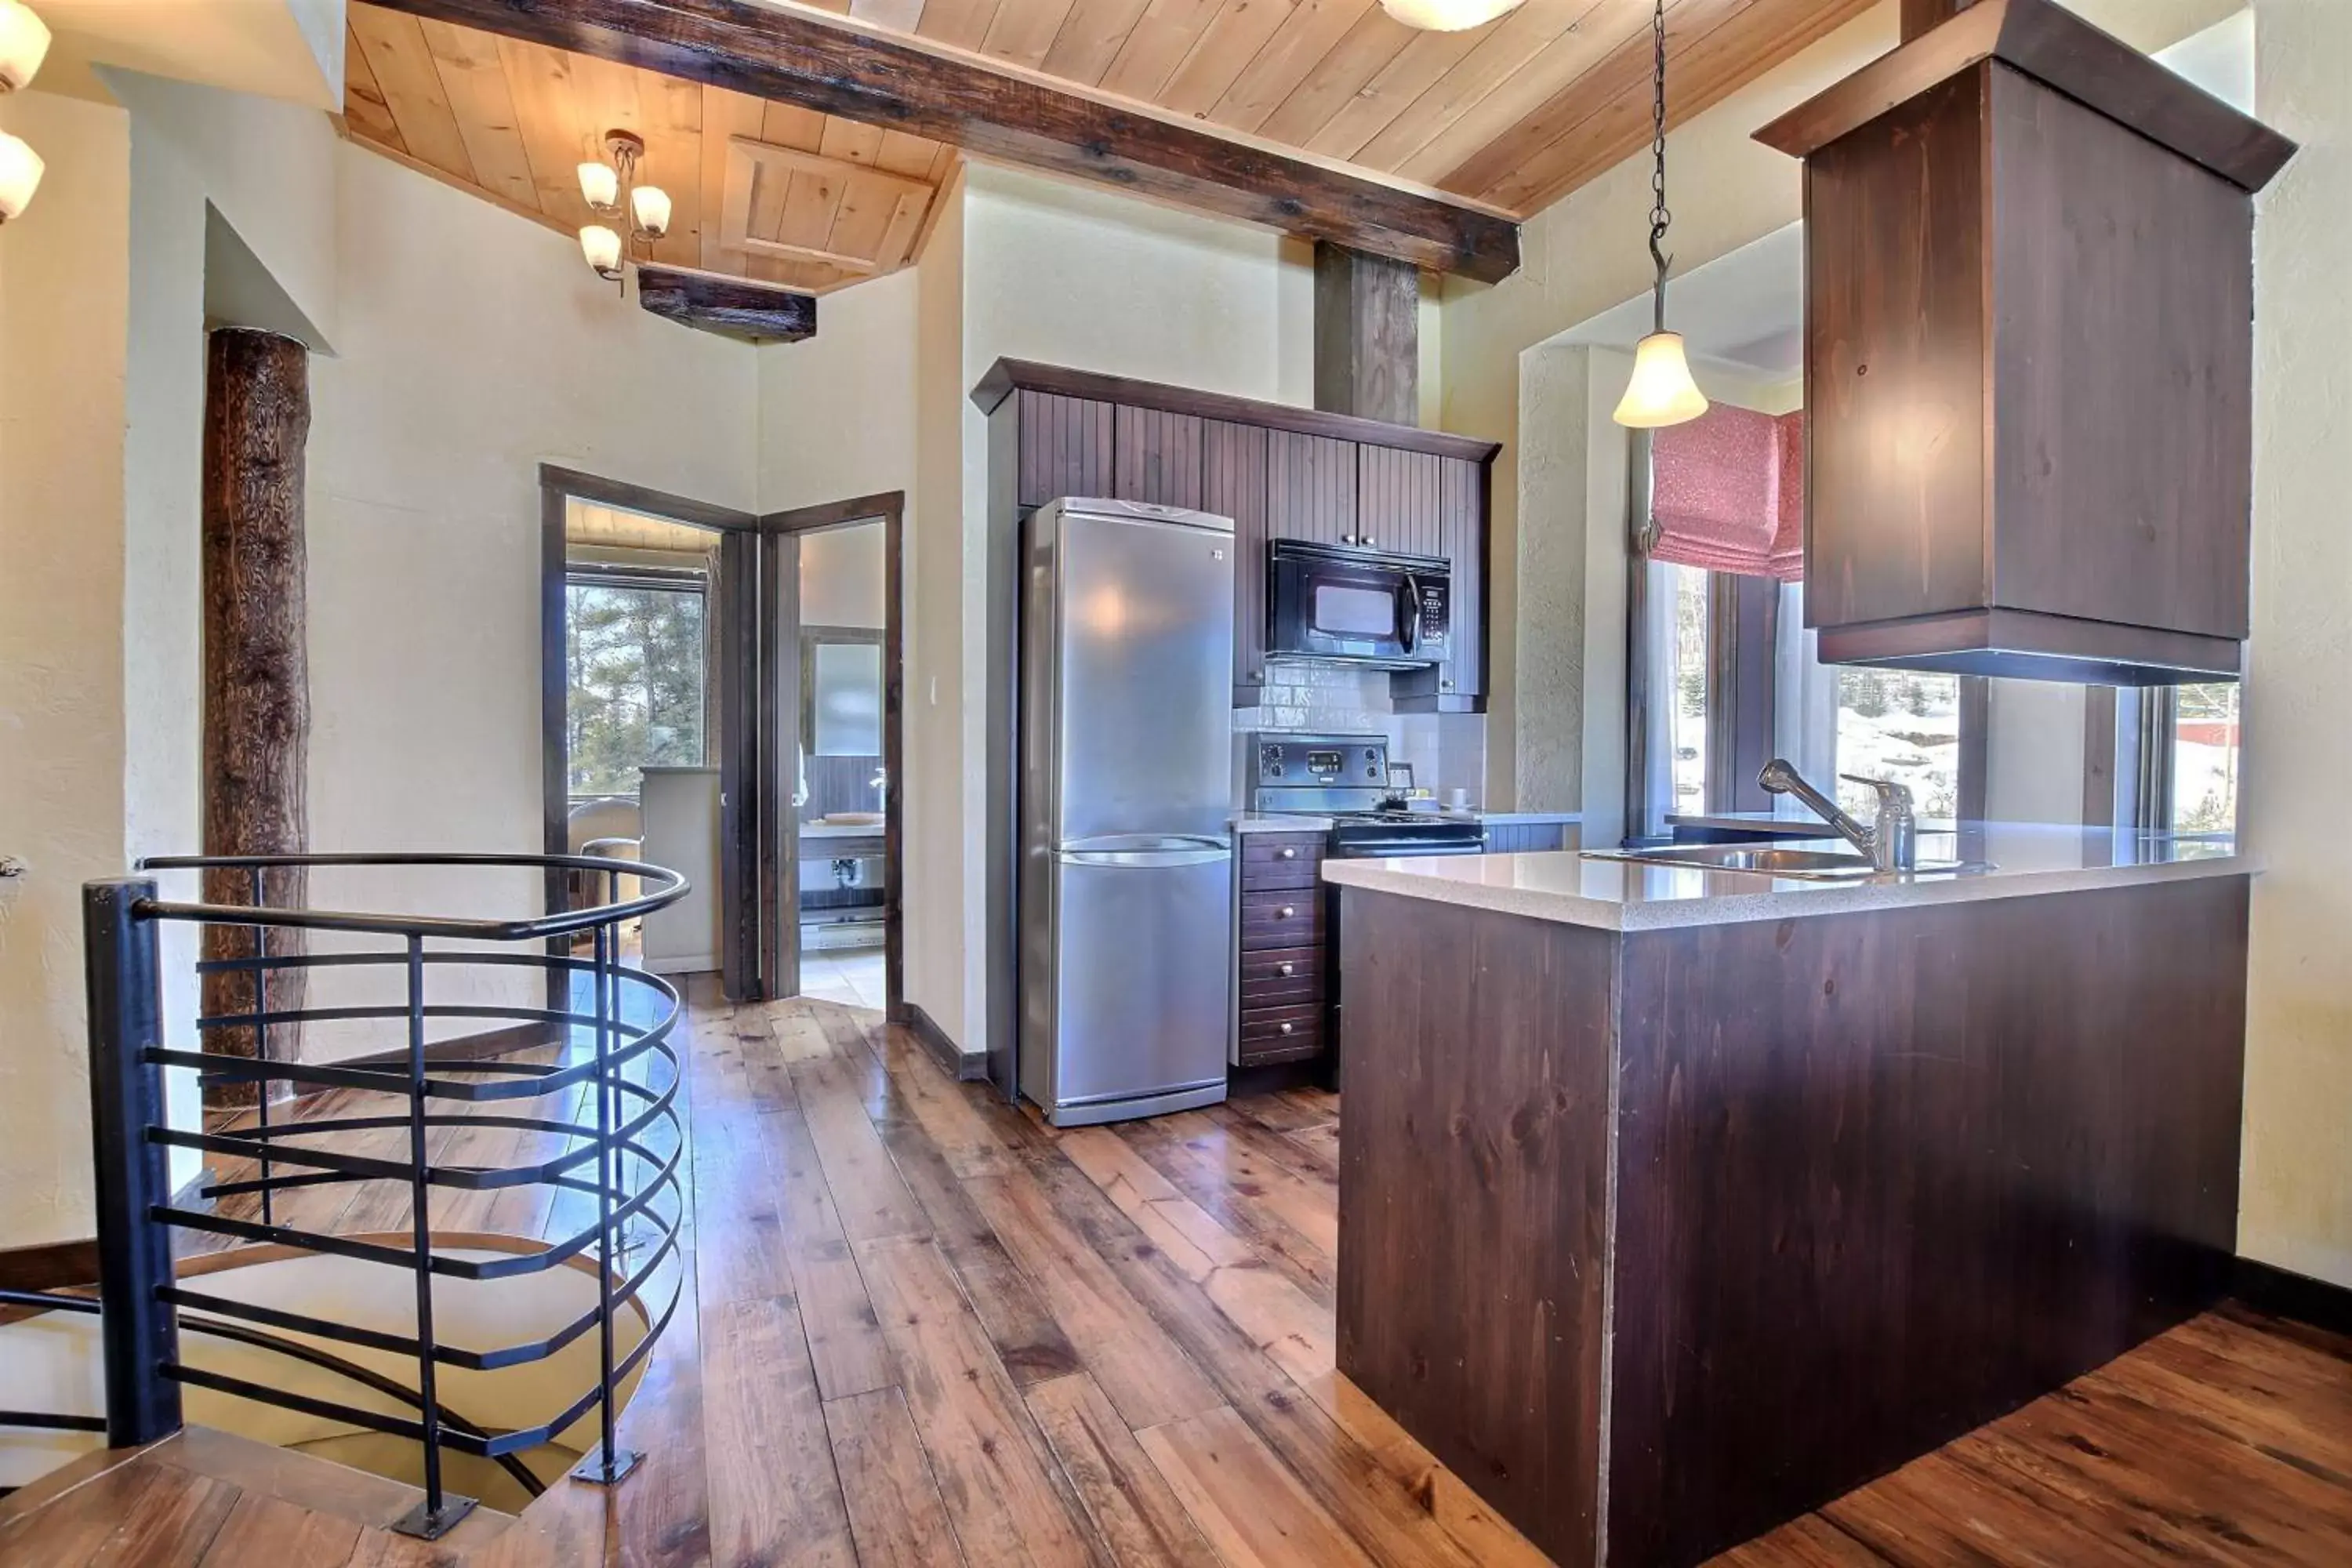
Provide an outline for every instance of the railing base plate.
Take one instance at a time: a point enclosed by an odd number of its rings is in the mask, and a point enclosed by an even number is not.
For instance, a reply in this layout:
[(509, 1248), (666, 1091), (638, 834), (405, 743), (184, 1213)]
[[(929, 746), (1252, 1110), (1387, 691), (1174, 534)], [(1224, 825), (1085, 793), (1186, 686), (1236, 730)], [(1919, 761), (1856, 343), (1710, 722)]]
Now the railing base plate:
[(437, 1540), (456, 1527), (477, 1507), (477, 1500), (455, 1494), (445, 1494), (442, 1508), (434, 1511), (424, 1502), (388, 1526), (394, 1532), (426, 1541)]
[(617, 1484), (642, 1461), (642, 1452), (627, 1449), (617, 1449), (608, 1468), (601, 1447), (582, 1460), (569, 1474), (572, 1478), (604, 1487)]

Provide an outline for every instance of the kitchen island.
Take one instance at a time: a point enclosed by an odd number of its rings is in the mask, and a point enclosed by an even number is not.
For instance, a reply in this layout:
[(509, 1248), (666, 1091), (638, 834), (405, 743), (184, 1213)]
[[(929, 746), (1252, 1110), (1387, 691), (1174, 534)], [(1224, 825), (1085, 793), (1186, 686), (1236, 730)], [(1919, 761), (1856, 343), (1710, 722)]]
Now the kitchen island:
[(2050, 1390), (2211, 1303), (2228, 1281), (2236, 1223), (2249, 867), (2222, 844), (1999, 826), (1921, 837), (1921, 856), (1991, 861), (1983, 874), (1813, 883), (1549, 854), (1326, 864), (1340, 890), (1344, 1021), (1338, 1301), (1339, 1369), (1560, 1563), (1696, 1563)]

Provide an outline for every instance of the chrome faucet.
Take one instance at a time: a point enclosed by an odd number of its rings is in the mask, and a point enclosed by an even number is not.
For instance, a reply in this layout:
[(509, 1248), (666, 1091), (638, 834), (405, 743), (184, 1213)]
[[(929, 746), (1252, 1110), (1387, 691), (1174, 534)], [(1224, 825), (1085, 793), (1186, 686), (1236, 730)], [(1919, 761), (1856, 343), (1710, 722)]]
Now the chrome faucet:
[(1874, 824), (1866, 827), (1804, 780), (1790, 762), (1776, 757), (1766, 763), (1758, 775), (1758, 784), (1769, 794), (1790, 794), (1821, 816), (1841, 837), (1848, 841), (1880, 871), (1913, 871), (1917, 865), (1916, 827), (1911, 790), (1898, 782), (1841, 774), (1847, 781), (1864, 784), (1876, 792), (1877, 806)]

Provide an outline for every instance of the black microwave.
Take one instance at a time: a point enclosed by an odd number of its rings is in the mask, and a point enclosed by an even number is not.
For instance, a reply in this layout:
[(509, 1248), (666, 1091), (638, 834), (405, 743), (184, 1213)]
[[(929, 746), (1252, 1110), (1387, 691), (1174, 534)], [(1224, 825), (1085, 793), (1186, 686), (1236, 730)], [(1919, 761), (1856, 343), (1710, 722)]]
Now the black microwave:
[(1269, 656), (1352, 662), (1395, 669), (1423, 668), (1444, 661), (1450, 647), (1451, 571), (1445, 558), (1389, 552), (1294, 540), (1276, 540), (1269, 542), (1267, 650)]

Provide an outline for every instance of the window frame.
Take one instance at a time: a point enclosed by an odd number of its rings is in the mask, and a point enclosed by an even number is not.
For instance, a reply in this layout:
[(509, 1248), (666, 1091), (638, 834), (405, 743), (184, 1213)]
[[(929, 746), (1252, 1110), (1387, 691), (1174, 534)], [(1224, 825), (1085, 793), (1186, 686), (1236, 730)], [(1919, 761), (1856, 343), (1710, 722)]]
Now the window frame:
[[(702, 712), (702, 760), (688, 766), (710, 767), (714, 754), (719, 697), (715, 673), (717, 629), (711, 573), (708, 568), (667, 566), (636, 563), (565, 561), (562, 587), (567, 602), (565, 626), (570, 628), (569, 596), (575, 587), (597, 587), (691, 594), (701, 600)], [(567, 749), (564, 787), (567, 799), (575, 805), (585, 801), (608, 798), (611, 792), (578, 793), (572, 786)], [(565, 691), (567, 727), (571, 690), (567, 680)]]

